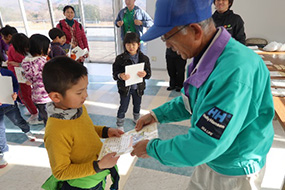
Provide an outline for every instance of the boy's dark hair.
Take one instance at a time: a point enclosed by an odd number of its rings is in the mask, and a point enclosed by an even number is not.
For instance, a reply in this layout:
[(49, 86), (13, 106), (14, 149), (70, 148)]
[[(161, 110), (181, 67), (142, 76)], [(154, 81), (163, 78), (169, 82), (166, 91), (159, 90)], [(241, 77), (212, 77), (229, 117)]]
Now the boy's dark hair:
[(58, 56), (53, 58), (45, 64), (42, 74), (44, 86), (45, 86), (45, 89), (48, 93), (53, 92), (57, 92), (64, 96), (66, 95), (66, 91), (72, 87), (73, 85), (77, 84), (80, 79), (84, 76), (87, 76), (88, 73), (86, 67), (74, 60), (66, 56)]
[(41, 34), (34, 34), (30, 37), (29, 42), (29, 51), (32, 56), (41, 55), (47, 55), (50, 43), (50, 40), (45, 36)]
[(14, 27), (9, 26), (11, 25), (6, 25), (5, 27), (1, 29), (1, 34), (4, 36), (12, 35), (18, 33), (17, 29)]
[[(229, 10), (233, 4), (233, 1), (235, 0), (228, 0), (229, 2)], [(215, 0), (214, 0), (213, 4), (214, 3), (217, 1)]]
[(138, 43), (139, 45), (140, 41), (140, 38), (138, 34), (134, 32), (129, 32), (125, 34), (124, 40), (123, 43), (125, 48), (126, 43)]
[(57, 37), (61, 38), (61, 37), (65, 35), (63, 31), (57, 28), (51, 28), (53, 29), (49, 30), (49, 34), (48, 32), (49, 37), (53, 40)]
[(17, 52), (23, 55), (27, 55), (27, 51), (29, 50), (29, 39), (25, 34), (21, 33), (17, 33), (12, 36), (11, 43)]
[(67, 9), (71, 8), (75, 14), (75, 10), (74, 7), (73, 7), (70, 5), (66, 5), (63, 9), (63, 13), (65, 13)]

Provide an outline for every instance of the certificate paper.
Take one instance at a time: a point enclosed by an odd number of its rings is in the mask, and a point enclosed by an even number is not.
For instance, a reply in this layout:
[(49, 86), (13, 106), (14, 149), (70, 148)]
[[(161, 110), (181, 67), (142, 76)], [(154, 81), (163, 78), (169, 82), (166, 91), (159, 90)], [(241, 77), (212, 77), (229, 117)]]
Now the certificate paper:
[(19, 83), (26, 83), (27, 81), (27, 80), (24, 75), (24, 71), (22, 67), (14, 67), (18, 82)]
[(12, 94), (14, 93), (13, 90), (12, 77), (6, 76), (0, 76), (0, 84), (2, 91), (1, 89), (0, 98), (0, 102), (3, 104), (14, 104), (14, 102), (12, 98)]
[(148, 139), (148, 140), (159, 137), (158, 136), (157, 123), (153, 123), (142, 128), (142, 130), (138, 131), (138, 132), (134, 129), (125, 133), (119, 137), (115, 137), (107, 138), (104, 142), (98, 158), (99, 160), (104, 156), (109, 153), (116, 152), (118, 156), (124, 154), (129, 153), (133, 150), (133, 146), (140, 141)]
[(128, 86), (139, 83), (143, 82), (143, 78), (141, 78), (136, 74), (140, 71), (144, 71), (144, 64), (146, 63), (138, 63), (140, 64), (129, 65), (125, 67), (125, 74), (129, 74), (130, 76), (130, 78), (129, 79), (125, 81), (125, 85)]

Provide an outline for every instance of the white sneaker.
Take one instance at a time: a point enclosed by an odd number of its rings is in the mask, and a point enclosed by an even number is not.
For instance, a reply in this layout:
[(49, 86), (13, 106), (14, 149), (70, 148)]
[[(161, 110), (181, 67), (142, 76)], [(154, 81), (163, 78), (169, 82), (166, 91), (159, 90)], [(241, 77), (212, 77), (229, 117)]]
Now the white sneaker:
[(124, 127), (118, 127), (118, 129), (124, 132)]
[(31, 115), (27, 120), (27, 122), (30, 122), (32, 120), (38, 119), (38, 114), (31, 114)]
[(29, 141), (33, 142), (37, 139), (36, 138), (31, 132), (31, 131), (28, 132), (24, 134), (28, 137)]
[(133, 119), (133, 121), (136, 125), (138, 123), (136, 122), (140, 119)]
[(37, 120), (39, 119), (33, 119), (35, 120), (30, 120), (28, 123), (31, 125), (35, 125), (44, 124), (43, 120), (41, 121)]
[(1, 169), (7, 166), (8, 164), (4, 157), (4, 154), (2, 153), (0, 153), (0, 169)]
[(38, 120), (38, 114), (32, 114), (28, 120), (27, 121), (30, 125), (34, 125), (43, 124), (44, 123), (43, 120), (41, 121)]

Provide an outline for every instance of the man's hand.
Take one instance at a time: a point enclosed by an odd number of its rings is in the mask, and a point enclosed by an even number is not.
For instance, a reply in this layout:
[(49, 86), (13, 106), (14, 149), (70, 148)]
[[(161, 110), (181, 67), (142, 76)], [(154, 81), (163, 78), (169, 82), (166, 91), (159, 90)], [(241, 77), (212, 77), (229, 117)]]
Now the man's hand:
[(142, 129), (144, 127), (142, 126), (148, 125), (152, 123), (155, 123), (156, 121), (154, 117), (149, 113), (150, 114), (147, 114), (143, 116), (138, 120), (136, 125), (135, 127), (136, 131), (138, 131)]
[(100, 169), (111, 168), (116, 165), (117, 162), (119, 158), (120, 157), (115, 155), (117, 154), (114, 152), (113, 153), (109, 153), (102, 158), (98, 163), (99, 170)]
[(124, 132), (118, 129), (113, 128), (109, 128), (108, 131), (108, 137), (120, 137), (123, 133), (124, 135)]
[(144, 71), (140, 71), (136, 74), (141, 78), (142, 78), (146, 76), (146, 72)]
[(134, 24), (139, 26), (144, 24), (142, 22), (142, 21), (135, 19), (134, 22)]
[(136, 156), (142, 158), (147, 158), (151, 157), (147, 155), (147, 153), (146, 148), (149, 141), (150, 140), (144, 140), (137, 143), (137, 144), (133, 146), (134, 150), (131, 153), (132, 156)]
[(122, 20), (120, 21), (118, 21), (117, 24), (120, 28), (124, 23)]
[(130, 76), (129, 74), (121, 73), (120, 76), (121, 79), (123, 80), (127, 80), (131, 77)]

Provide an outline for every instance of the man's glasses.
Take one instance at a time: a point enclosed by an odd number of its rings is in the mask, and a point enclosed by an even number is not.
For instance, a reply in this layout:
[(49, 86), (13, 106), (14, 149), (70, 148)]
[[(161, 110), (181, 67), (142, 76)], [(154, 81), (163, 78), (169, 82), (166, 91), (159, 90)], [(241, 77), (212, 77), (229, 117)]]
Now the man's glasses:
[(161, 38), (162, 41), (165, 42), (178, 33), (186, 27), (189, 25), (185, 25), (179, 29), (175, 32), (169, 36), (167, 37), (164, 36), (166, 35), (162, 35)]

